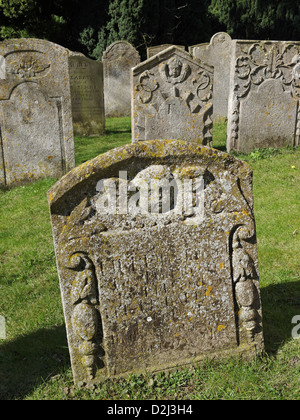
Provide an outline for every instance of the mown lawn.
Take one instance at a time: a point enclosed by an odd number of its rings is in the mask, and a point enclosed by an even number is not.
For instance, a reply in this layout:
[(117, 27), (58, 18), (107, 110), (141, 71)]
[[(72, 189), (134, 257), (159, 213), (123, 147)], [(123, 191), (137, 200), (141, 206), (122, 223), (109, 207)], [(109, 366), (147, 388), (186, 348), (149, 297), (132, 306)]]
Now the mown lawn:
[[(74, 388), (73, 383), (65, 332), (46, 193), (56, 180), (47, 179), (6, 191), (0, 191), (0, 316), (5, 317), (7, 338), (0, 341), (0, 399), (204, 399), (298, 399), (300, 388), (300, 340), (292, 339), (292, 318), (300, 313), (300, 150), (287, 149), (278, 150), (272, 149), (255, 151), (248, 155), (238, 156), (250, 164), (254, 172), (254, 192), (264, 329), (266, 354), (251, 361), (242, 361), (233, 357), (225, 361), (207, 360), (190, 368), (156, 375), (146, 374), (113, 381), (107, 380), (101, 387), (85, 388)], [(110, 149), (130, 142), (130, 118), (107, 119), (107, 131), (104, 137), (76, 138), (76, 165)], [(219, 123), (214, 125), (214, 147), (225, 150), (226, 124)]]

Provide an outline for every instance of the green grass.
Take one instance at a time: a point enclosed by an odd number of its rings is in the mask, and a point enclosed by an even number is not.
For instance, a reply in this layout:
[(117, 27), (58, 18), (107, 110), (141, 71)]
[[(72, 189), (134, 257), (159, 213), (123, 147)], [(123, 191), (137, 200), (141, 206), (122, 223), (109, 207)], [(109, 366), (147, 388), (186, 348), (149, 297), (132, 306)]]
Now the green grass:
[[(107, 380), (103, 385), (92, 389), (74, 387), (72, 379), (52, 238), (46, 192), (55, 183), (55, 179), (48, 179), (0, 192), (0, 314), (6, 318), (7, 340), (0, 340), (0, 399), (11, 399), (186, 399), (298, 399), (300, 389), (300, 340), (291, 339), (292, 317), (300, 314), (300, 276), (299, 271), (300, 227), (300, 147), (295, 150), (287, 148), (257, 150), (248, 155), (238, 155), (252, 166), (254, 174), (254, 193), (264, 330), (267, 354), (250, 361), (242, 361), (232, 357), (225, 361), (206, 360), (190, 368), (156, 375), (149, 374), (133, 376), (128, 379)], [(107, 132), (105, 136), (92, 138), (76, 138), (76, 163), (79, 164), (112, 148), (130, 142), (130, 117), (107, 120)], [(220, 123), (214, 125), (214, 147), (225, 150), (226, 124)]]

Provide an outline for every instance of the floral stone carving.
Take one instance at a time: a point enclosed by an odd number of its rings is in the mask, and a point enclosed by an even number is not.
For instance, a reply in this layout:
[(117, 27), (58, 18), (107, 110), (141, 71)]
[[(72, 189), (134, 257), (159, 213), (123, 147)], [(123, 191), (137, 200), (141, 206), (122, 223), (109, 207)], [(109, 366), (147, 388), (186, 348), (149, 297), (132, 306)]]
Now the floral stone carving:
[(300, 42), (291, 43), (287, 42), (267, 41), (256, 42), (252, 41), (235, 41), (233, 50), (234, 58), (233, 70), (231, 74), (231, 92), (228, 116), (227, 151), (236, 150), (242, 152), (249, 152), (255, 148), (270, 147), (281, 147), (287, 145), (294, 146), (299, 144), (300, 125), (299, 120), (299, 111), (300, 87), (299, 80)]

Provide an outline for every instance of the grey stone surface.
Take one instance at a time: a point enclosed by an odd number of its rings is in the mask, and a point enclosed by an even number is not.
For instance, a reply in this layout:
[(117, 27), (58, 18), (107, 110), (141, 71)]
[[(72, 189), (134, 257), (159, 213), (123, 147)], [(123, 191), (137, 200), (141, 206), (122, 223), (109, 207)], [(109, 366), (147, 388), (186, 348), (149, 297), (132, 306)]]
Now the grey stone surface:
[(190, 54), (175, 47), (170, 47), (132, 69), (132, 141), (139, 141), (163, 138), (180, 139), (196, 142), (207, 145), (212, 145), (212, 122), (211, 117), (213, 109), (213, 68), (192, 59)]
[(231, 38), (227, 33), (219, 32), (212, 37), (209, 44), (200, 44), (189, 48), (190, 53), (197, 59), (204, 63), (208, 64), (214, 67), (214, 105), (213, 120), (217, 120), (221, 118), (227, 118), (230, 78), (231, 59), (232, 51), (232, 42)]
[(17, 39), (0, 42), (0, 54), (5, 58), (5, 78), (0, 81), (0, 124), (1, 128), (0, 149), (0, 186), (9, 186), (47, 176), (60, 177), (74, 166), (75, 162), (71, 107), (68, 66), (68, 51), (62, 47), (47, 41), (35, 39)]
[(155, 55), (172, 46), (174, 46), (185, 51), (185, 46), (169, 44), (160, 44), (162, 45), (152, 46), (147, 48), (147, 59), (150, 58)]
[(300, 110), (299, 106), (300, 92), (300, 42), (266, 41), (254, 41), (234, 40), (233, 44), (232, 69), (230, 87), (230, 97), (228, 115), (227, 151), (233, 150), (248, 153), (257, 148), (292, 146), (299, 145), (300, 127)]
[[(252, 170), (247, 164), (229, 155), (193, 142), (157, 140), (134, 143), (110, 151), (74, 169), (59, 181), (48, 193), (58, 270), (74, 379), (76, 383), (83, 381), (87, 383), (99, 382), (110, 377), (148, 371), (157, 371), (193, 363), (203, 358), (230, 355), (252, 356), (263, 351), (262, 316), (260, 297), (252, 186)], [(169, 196), (166, 189), (156, 196), (162, 185), (169, 185)]]
[(102, 58), (104, 74), (104, 90), (105, 112), (106, 117), (110, 117), (131, 116), (131, 101), (130, 74), (131, 68), (137, 65), (140, 61), (140, 57), (138, 52), (130, 43), (123, 41), (116, 41), (107, 48), (103, 54)]
[(103, 66), (102, 62), (90, 59), (81, 54), (71, 53), (69, 59), (69, 65), (70, 81), (72, 105), (73, 127), (75, 135), (97, 136), (103, 134), (105, 130), (104, 92), (103, 79)]

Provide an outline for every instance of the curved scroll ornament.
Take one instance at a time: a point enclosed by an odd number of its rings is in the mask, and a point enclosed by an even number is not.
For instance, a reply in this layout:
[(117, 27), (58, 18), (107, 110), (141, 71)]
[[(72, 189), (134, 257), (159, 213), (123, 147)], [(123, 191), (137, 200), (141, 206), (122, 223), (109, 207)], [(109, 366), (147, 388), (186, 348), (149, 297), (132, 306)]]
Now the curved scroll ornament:
[(144, 104), (149, 103), (152, 99), (152, 95), (154, 91), (158, 89), (159, 85), (154, 79), (154, 74), (147, 70), (141, 74), (139, 78), (139, 84), (136, 88), (137, 92), (139, 92), (139, 97), (140, 101)]
[(50, 63), (46, 57), (44, 53), (36, 51), (27, 52), (23, 51), (16, 51), (8, 56), (6, 59), (6, 69), (7, 73), (17, 77), (21, 79), (25, 79), (41, 77), (46, 75), (50, 69)]
[(104, 351), (100, 346), (96, 344), (96, 340), (102, 332), (102, 328), (99, 310), (99, 299), (97, 289), (97, 283), (94, 266), (92, 260), (85, 254), (80, 252), (72, 255), (69, 261), (68, 268), (77, 271), (75, 279), (72, 283), (70, 298), (72, 306), (72, 311), (71, 320), (73, 331), (80, 343), (78, 347), (78, 351), (81, 358), (80, 360), (86, 371), (87, 379), (93, 379), (99, 357), (104, 356)]
[(238, 309), (238, 321), (240, 328), (246, 330), (247, 341), (251, 344), (254, 340), (255, 333), (260, 329), (260, 316), (258, 312), (260, 305), (258, 292), (254, 282), (259, 279), (258, 277), (253, 259), (245, 249), (243, 242), (250, 239), (251, 235), (246, 226), (239, 226), (235, 231), (233, 235), (232, 246), (232, 262), (233, 278), (235, 298)]

